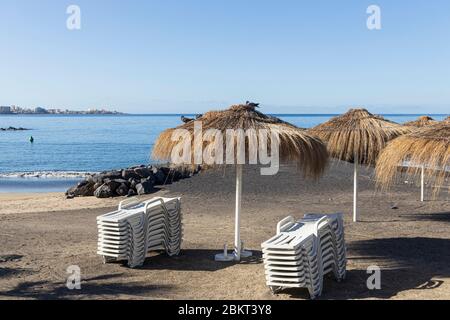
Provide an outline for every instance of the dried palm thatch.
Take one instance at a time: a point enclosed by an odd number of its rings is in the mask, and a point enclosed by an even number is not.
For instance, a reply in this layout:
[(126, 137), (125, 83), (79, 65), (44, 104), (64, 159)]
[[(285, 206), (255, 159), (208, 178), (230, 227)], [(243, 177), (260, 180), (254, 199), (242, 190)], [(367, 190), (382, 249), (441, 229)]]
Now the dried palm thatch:
[(330, 156), (345, 161), (353, 163), (356, 156), (359, 164), (365, 164), (374, 165), (378, 155), (385, 146), (387, 142), (401, 135), (411, 132), (411, 128), (393, 122), (372, 114), (365, 109), (351, 109), (346, 113), (330, 120), (311, 129), (308, 131), (327, 143)]
[(443, 121), (450, 122), (450, 116), (448, 116), (448, 117), (444, 119), (445, 120)]
[(403, 167), (407, 162), (406, 175), (412, 178), (421, 175), (423, 165), (426, 169), (425, 172), (429, 180), (434, 182), (435, 188), (435, 195), (446, 182), (446, 178), (449, 176), (450, 164), (450, 122), (442, 122), (433, 126), (426, 127), (398, 138), (389, 143), (380, 155), (376, 167), (377, 184), (384, 189), (388, 188), (402, 172), (398, 167)]
[[(196, 120), (202, 123), (203, 133), (209, 129), (215, 129), (221, 131), (224, 137), (228, 129), (236, 130), (241, 129), (246, 130), (253, 129), (257, 131), (263, 129), (277, 133), (279, 138), (279, 153), (281, 162), (297, 164), (306, 176), (317, 177), (321, 175), (326, 167), (328, 160), (328, 154), (325, 146), (321, 140), (308, 134), (305, 130), (300, 129), (275, 117), (267, 115), (255, 110), (255, 106), (247, 105), (235, 105), (224, 111), (211, 111)], [(192, 138), (192, 151), (196, 147), (194, 144), (203, 143), (202, 149), (210, 142), (205, 142), (200, 139), (194, 139), (194, 122), (189, 122), (178, 127), (164, 131), (156, 141), (153, 150), (152, 157), (159, 160), (170, 160), (172, 151), (179, 141), (172, 141), (174, 131), (178, 129), (184, 129), (188, 131)], [(249, 143), (254, 143), (246, 136), (246, 155), (249, 148)], [(267, 146), (270, 150), (270, 139)], [(224, 138), (224, 151), (226, 147)]]
[(439, 122), (435, 120), (431, 117), (427, 116), (422, 116), (417, 119), (417, 120), (404, 123), (405, 126), (415, 127), (420, 128), (436, 124)]

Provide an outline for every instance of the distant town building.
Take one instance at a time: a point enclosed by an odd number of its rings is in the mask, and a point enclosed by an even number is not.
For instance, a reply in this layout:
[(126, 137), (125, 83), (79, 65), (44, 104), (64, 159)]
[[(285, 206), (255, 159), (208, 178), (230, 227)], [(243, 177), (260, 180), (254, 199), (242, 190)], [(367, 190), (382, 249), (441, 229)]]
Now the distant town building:
[(8, 114), (12, 113), (11, 108), (10, 106), (0, 106), (0, 114)]
[(35, 113), (38, 114), (47, 113), (47, 110), (44, 108), (40, 107), (36, 107), (35, 109)]
[(123, 114), (116, 111), (110, 111), (103, 109), (99, 109), (91, 108), (87, 111), (77, 111), (71, 110), (64, 108), (65, 109), (59, 108), (55, 108), (47, 109), (42, 107), (30, 108), (22, 108), (15, 105), (11, 106), (0, 106), (0, 114), (49, 114), (53, 115), (62, 114), (76, 115), (91, 114)]

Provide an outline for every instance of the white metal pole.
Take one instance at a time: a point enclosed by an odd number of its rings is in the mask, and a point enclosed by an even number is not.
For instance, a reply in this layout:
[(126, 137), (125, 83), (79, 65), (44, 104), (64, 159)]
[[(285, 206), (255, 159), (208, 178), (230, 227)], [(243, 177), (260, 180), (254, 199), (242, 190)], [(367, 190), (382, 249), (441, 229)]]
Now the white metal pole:
[(358, 221), (357, 202), (358, 194), (358, 169), (359, 163), (358, 155), (355, 155), (354, 158), (354, 190), (353, 209), (353, 221), (356, 222)]
[(425, 168), (423, 164), (421, 167), (421, 202), (424, 202), (424, 178), (425, 172), (424, 174)]
[(236, 261), (240, 261), (241, 259), (241, 253), (242, 247), (241, 249), (240, 226), (240, 215), (241, 209), (242, 187), (242, 176), (243, 166), (241, 165), (237, 165), (236, 168), (236, 191), (235, 224), (235, 249)]

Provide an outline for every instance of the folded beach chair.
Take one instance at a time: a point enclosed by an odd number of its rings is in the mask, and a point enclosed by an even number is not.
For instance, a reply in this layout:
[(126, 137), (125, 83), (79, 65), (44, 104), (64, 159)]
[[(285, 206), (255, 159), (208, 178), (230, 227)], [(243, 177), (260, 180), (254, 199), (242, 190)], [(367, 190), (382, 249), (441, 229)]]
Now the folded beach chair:
[(307, 215), (301, 220), (296, 223), (291, 216), (284, 219), (277, 225), (277, 235), (262, 244), (263, 257), (267, 284), (274, 293), (285, 288), (307, 288), (312, 299), (321, 295), (323, 288), (323, 277), (329, 273), (333, 273), (337, 280), (340, 281), (345, 278), (346, 260), (344, 235), (342, 215), (312, 215)]
[(118, 210), (101, 216), (97, 217), (98, 233), (98, 254), (103, 256), (104, 262), (121, 261), (127, 261), (129, 267), (135, 268), (143, 265), (148, 252), (153, 251), (164, 251), (170, 256), (179, 254), (183, 238), (183, 232), (181, 208), (181, 202), (180, 198), (156, 198), (142, 202), (126, 200), (120, 203)]

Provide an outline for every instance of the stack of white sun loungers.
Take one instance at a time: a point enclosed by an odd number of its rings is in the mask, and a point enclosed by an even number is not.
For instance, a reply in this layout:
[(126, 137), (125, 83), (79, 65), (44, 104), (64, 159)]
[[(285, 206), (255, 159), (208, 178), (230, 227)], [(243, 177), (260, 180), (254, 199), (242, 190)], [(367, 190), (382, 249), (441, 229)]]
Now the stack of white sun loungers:
[(291, 216), (284, 219), (277, 225), (277, 235), (262, 244), (263, 257), (267, 284), (274, 293), (285, 288), (307, 288), (312, 299), (321, 296), (323, 287), (323, 278), (326, 274), (333, 273), (337, 281), (344, 280), (346, 273), (346, 249), (342, 214), (324, 215), (309, 214), (297, 223)]
[(103, 256), (105, 262), (120, 261), (127, 261), (129, 267), (133, 268), (142, 266), (149, 251), (164, 251), (170, 256), (179, 255), (183, 234), (182, 219), (180, 198), (155, 198), (150, 200), (139, 202), (136, 200), (121, 202), (117, 211), (113, 212), (97, 217), (98, 233), (98, 254)]

